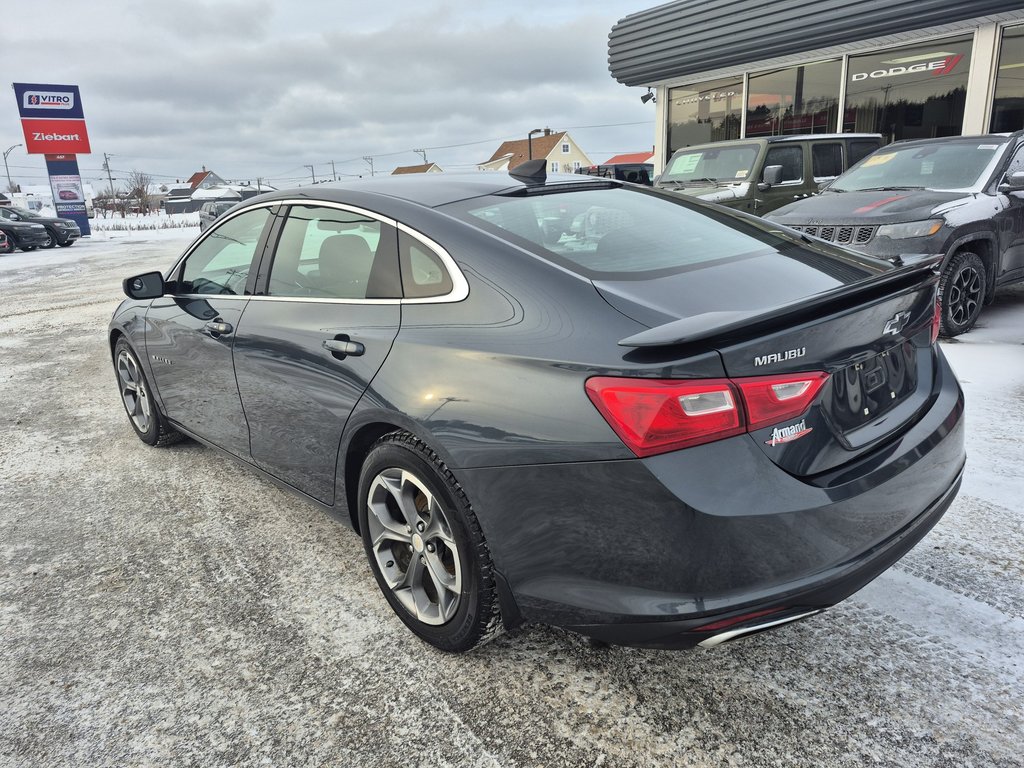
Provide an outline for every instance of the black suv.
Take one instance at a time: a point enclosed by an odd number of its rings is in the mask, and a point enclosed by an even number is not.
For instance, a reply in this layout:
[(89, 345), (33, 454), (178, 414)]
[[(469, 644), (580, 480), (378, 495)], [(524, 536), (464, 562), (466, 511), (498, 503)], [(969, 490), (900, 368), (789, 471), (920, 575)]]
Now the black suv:
[(877, 151), (832, 182), (820, 195), (785, 206), (765, 217), (801, 232), (875, 256), (896, 260), (916, 254), (944, 254), (940, 287), (942, 334), (952, 337), (970, 330), (977, 320), (983, 304), (992, 301), (996, 287), (1024, 279), (1024, 131), (1008, 135), (969, 136), (898, 142)]
[[(16, 246), (24, 250), (31, 250), (36, 247), (51, 248), (57, 245), (64, 247), (71, 245), (82, 235), (78, 224), (72, 220), (54, 217), (45, 217), (24, 209), (4, 205), (0, 210), (0, 226), (14, 242)], [(36, 227), (25, 225), (42, 225), (42, 232)]]

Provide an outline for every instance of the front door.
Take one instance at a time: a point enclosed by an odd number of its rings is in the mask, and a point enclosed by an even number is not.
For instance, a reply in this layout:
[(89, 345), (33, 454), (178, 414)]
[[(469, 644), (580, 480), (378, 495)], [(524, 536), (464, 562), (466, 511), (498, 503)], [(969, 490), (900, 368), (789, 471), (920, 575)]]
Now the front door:
[(248, 304), (235, 335), (234, 358), (238, 388), (250, 429), (252, 458), (260, 468), (324, 503), (333, 504), (338, 450), (346, 420), (388, 355), (399, 329), (401, 312), (396, 230), (388, 224), (362, 212), (340, 206), (301, 206), (290, 208), (272, 257), (268, 278)]
[(259, 257), (272, 214), (270, 208), (256, 208), (231, 217), (212, 229), (170, 276), (167, 295), (154, 301), (147, 313), (146, 350), (151, 362), (157, 391), (167, 416), (187, 430), (244, 459), (249, 457), (248, 429), (236, 386), (232, 357), (233, 341), (249, 299), (246, 289), (253, 261)]

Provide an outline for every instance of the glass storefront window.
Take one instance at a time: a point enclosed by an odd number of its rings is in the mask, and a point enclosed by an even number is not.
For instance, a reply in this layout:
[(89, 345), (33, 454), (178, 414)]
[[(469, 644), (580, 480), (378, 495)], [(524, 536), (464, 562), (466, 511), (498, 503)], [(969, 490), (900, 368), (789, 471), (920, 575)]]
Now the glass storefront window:
[(838, 95), (841, 78), (841, 61), (832, 61), (784, 69), (750, 76), (748, 81), (746, 138), (789, 134), (834, 133), (837, 125), (838, 109)]
[(1012, 132), (1024, 128), (1024, 27), (1012, 27), (1004, 30), (1001, 44), (990, 128), (992, 132)]
[(849, 57), (846, 99), (843, 127), (845, 132), (879, 132), (889, 141), (961, 135), (972, 42), (972, 38), (967, 36), (894, 49), (883, 52)]
[(669, 90), (668, 119), (668, 156), (677, 150), (692, 145), (739, 138), (743, 100), (742, 78), (731, 78), (695, 84)]

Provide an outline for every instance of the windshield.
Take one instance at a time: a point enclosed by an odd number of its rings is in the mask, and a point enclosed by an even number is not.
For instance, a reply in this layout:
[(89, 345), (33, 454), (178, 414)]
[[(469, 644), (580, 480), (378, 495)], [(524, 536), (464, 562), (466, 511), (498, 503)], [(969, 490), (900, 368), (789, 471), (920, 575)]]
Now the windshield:
[(688, 182), (705, 180), (737, 182), (746, 180), (750, 174), (759, 151), (759, 145), (755, 144), (714, 147), (680, 150), (672, 156), (660, 181)]
[(0, 209), (0, 215), (4, 215), (5, 218), (11, 218), (7, 214), (8, 212), (17, 214), (19, 216), (26, 219), (42, 218), (37, 214), (32, 212), (18, 207), (11, 206), (7, 206)]
[(988, 176), (989, 168), (1006, 143), (987, 139), (983, 141), (957, 141), (946, 143), (900, 147), (896, 145), (880, 149), (837, 179), (828, 189), (841, 192), (892, 188), (903, 189), (958, 190), (976, 187)]

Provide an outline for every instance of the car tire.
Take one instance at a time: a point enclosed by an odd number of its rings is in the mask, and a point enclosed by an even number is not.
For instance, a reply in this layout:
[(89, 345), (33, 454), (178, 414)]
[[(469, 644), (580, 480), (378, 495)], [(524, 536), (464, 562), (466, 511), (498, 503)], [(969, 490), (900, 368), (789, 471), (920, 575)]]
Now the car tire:
[(986, 290), (986, 271), (983, 261), (976, 253), (962, 250), (954, 255), (943, 270), (940, 278), (939, 291), (941, 306), (940, 334), (946, 337), (954, 337), (970, 330), (976, 322), (983, 306)]
[(36, 250), (37, 246), (22, 246), (20, 247), (23, 252), (30, 252)]
[(58, 242), (59, 247), (69, 247), (74, 244), (75, 240), (68, 240), (64, 242)]
[(42, 249), (51, 249), (55, 247), (58, 242), (55, 233), (48, 229), (46, 231), (47, 237), (47, 241), (41, 244)]
[(381, 437), (372, 447), (363, 463), (358, 490), (358, 517), (366, 554), (380, 589), (394, 612), (417, 636), (444, 652), (466, 652), (491, 640), (503, 631), (492, 561), (478, 521), (460, 484), (436, 453), (409, 432), (394, 432)]
[(114, 354), (115, 372), (124, 407), (129, 418), (129, 422), (141, 440), (148, 445), (162, 447), (181, 442), (185, 436), (169, 425), (160, 412), (152, 395), (147, 379), (136, 354), (123, 336), (115, 343)]
[(15, 247), (12, 241), (8, 240), (5, 246), (0, 246), (0, 255), (9, 254), (14, 253)]

